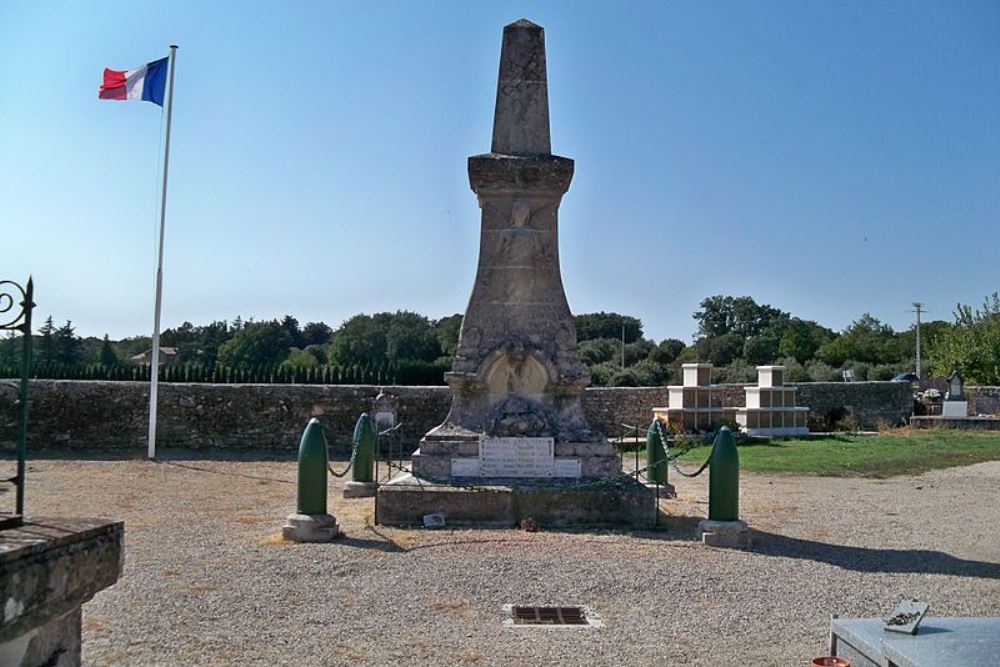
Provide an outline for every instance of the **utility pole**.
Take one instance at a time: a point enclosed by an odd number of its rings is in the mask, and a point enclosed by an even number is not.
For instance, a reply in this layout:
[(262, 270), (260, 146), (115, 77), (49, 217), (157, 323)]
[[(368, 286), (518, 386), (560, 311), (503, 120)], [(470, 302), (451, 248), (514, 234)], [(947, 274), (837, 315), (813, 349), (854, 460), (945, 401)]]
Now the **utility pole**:
[(625, 335), (626, 327), (624, 323), (622, 323), (622, 337), (621, 360), (621, 366), (624, 370), (625, 366)]
[(924, 303), (920, 302), (913, 302), (915, 317), (916, 315), (916, 360), (915, 373), (918, 378), (922, 377), (921, 366), (921, 330), (920, 332), (921, 321), (920, 316)]

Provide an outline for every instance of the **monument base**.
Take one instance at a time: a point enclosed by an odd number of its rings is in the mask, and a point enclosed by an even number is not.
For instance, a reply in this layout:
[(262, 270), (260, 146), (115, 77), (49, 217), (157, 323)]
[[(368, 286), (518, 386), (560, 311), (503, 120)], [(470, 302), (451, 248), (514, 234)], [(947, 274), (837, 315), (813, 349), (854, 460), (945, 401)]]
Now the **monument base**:
[[(479, 434), (462, 437), (440, 437), (431, 432), (421, 440), (419, 448), (411, 456), (412, 474), (423, 479), (446, 483), (457, 477), (479, 477), (478, 462), (481, 447)], [(613, 479), (621, 475), (621, 464), (610, 442), (602, 440), (592, 442), (554, 442), (550, 454), (554, 478)], [(545, 440), (538, 438), (528, 438), (527, 440)]]
[(369, 482), (349, 481), (345, 483), (343, 491), (343, 497), (348, 499), (352, 498), (371, 497), (375, 495), (378, 487), (378, 482)]
[(655, 493), (630, 477), (624, 475), (594, 482), (574, 479), (509, 479), (455, 478), (449, 483), (433, 482), (405, 473), (378, 488), (376, 506), (376, 524), (402, 527), (423, 525), (423, 516), (430, 514), (442, 514), (449, 526), (515, 527), (524, 519), (531, 518), (542, 528), (617, 526), (647, 527), (654, 525), (657, 508)]
[(677, 498), (676, 487), (671, 483), (658, 484), (647, 482), (644, 485), (661, 499), (672, 499)]
[(282, 535), (284, 539), (299, 542), (326, 542), (331, 541), (339, 535), (340, 529), (334, 516), (327, 514), (314, 515), (298, 514), (293, 514), (286, 517), (286, 522), (282, 527)]
[(750, 533), (745, 522), (741, 520), (729, 521), (719, 521), (706, 519), (700, 522), (698, 530), (703, 543), (709, 546), (731, 548), (749, 548), (751, 544)]

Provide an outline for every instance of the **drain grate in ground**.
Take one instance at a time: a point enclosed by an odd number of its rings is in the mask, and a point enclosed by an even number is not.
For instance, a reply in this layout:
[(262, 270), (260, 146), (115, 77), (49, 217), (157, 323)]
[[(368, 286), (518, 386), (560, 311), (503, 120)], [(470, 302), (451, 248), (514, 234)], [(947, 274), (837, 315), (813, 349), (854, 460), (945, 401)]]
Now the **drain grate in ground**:
[(512, 626), (565, 627), (596, 626), (600, 624), (595, 615), (588, 607), (578, 606), (544, 606), (504, 605), (508, 618), (504, 625)]

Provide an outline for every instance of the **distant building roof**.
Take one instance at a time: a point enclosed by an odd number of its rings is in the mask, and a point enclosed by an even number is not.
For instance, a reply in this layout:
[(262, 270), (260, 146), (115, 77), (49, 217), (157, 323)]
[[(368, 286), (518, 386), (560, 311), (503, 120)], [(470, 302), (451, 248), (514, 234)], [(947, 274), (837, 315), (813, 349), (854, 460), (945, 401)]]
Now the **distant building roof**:
[[(165, 347), (161, 346), (159, 349), (160, 353), (160, 364), (171, 361), (176, 358), (178, 352), (176, 347)], [(130, 357), (131, 361), (141, 364), (148, 364), (152, 363), (152, 348), (141, 353)]]

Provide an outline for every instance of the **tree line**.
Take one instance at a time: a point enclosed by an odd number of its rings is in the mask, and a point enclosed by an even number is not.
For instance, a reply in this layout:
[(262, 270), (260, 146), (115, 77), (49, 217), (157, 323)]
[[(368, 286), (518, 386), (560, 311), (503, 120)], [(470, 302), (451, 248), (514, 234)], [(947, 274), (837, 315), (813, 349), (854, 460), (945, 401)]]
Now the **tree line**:
[[(789, 382), (842, 380), (843, 370), (851, 370), (855, 380), (884, 380), (914, 369), (916, 328), (897, 332), (867, 312), (839, 332), (745, 296), (716, 296), (705, 298), (693, 315), (697, 328), (690, 344), (677, 339), (656, 340), (645, 338), (640, 318), (611, 312), (575, 315), (580, 357), (597, 386), (652, 386), (679, 382), (681, 363), (705, 360), (717, 365), (716, 382), (750, 382), (756, 379), (755, 365), (785, 364)], [(289, 314), (278, 320), (223, 320), (197, 326), (189, 322), (161, 333), (161, 346), (177, 349), (171, 363), (177, 369), (161, 372), (168, 381), (359, 382), (441, 384), (456, 351), (462, 318), (458, 313), (437, 320), (409, 311), (354, 315), (335, 329), (323, 322), (301, 323)], [(1000, 295), (995, 293), (979, 308), (958, 304), (954, 322), (936, 321), (923, 323), (921, 330), (926, 368), (941, 376), (957, 368), (970, 384), (1000, 384)], [(35, 372), (56, 377), (105, 377), (118, 380), (129, 372), (105, 370), (137, 365), (131, 358), (150, 350), (150, 337), (138, 336), (119, 340), (77, 337), (71, 321), (57, 328), (50, 315), (35, 335)], [(0, 340), (0, 376), (17, 375), (18, 343), (12, 334)]]

